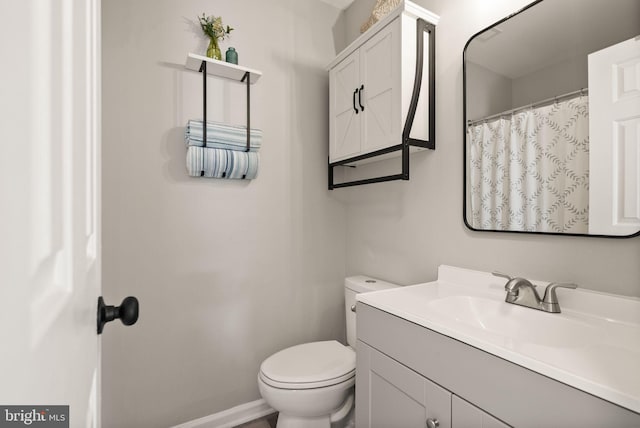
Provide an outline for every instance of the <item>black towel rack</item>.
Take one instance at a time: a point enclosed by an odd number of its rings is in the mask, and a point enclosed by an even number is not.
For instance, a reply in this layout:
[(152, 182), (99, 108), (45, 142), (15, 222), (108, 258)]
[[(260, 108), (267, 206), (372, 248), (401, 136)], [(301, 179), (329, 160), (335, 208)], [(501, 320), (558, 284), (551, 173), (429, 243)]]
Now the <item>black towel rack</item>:
[(203, 83), (203, 143), (206, 148), (207, 134), (207, 74), (221, 78), (237, 82), (244, 83), (246, 87), (246, 152), (250, 152), (250, 136), (251, 132), (250, 119), (250, 85), (256, 83), (263, 74), (259, 71), (255, 70), (191, 53), (188, 55), (185, 67), (192, 70), (202, 73)]

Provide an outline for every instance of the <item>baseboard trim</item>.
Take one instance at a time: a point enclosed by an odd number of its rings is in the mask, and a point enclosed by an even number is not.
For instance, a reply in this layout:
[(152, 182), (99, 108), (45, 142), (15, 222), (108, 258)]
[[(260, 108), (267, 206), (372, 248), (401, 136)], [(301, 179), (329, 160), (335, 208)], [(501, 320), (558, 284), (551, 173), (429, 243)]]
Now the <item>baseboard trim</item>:
[(275, 412), (275, 410), (268, 405), (264, 399), (260, 399), (255, 401), (239, 405), (229, 409), (172, 427), (175, 428), (232, 428), (236, 426), (259, 418)]

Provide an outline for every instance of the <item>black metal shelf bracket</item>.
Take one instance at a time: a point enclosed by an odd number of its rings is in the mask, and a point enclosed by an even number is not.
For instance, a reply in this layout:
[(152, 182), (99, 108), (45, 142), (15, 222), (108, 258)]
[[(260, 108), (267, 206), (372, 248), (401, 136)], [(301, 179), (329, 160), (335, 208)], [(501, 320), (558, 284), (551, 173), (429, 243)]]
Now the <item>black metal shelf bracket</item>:
[[(203, 76), (203, 147), (206, 148), (207, 136), (207, 61), (202, 61), (199, 71)], [(246, 84), (246, 152), (250, 152), (250, 74), (247, 70), (244, 74), (240, 82)], [(201, 171), (201, 176), (204, 176), (204, 171)]]
[[(413, 90), (408, 112), (403, 129), (401, 143), (397, 145), (347, 159), (328, 164), (328, 186), (329, 190), (337, 188), (346, 187), (397, 180), (409, 180), (409, 163), (410, 147), (413, 146), (435, 150), (435, 26), (422, 19), (418, 18), (416, 24), (417, 28), (416, 35), (416, 66)], [(402, 151), (402, 172), (397, 174), (339, 183), (334, 183), (334, 167), (354, 166), (349, 164), (362, 160), (372, 158), (396, 151)], [(414, 121), (421, 90), (424, 65), (424, 33), (429, 33), (428, 68), (429, 98), (428, 102), (429, 118), (429, 131), (428, 140), (415, 139), (410, 137)], [(355, 93), (354, 95), (354, 107), (355, 105)]]
[(246, 82), (246, 152), (250, 152), (250, 92), (250, 73), (246, 71), (244, 75), (240, 82)]

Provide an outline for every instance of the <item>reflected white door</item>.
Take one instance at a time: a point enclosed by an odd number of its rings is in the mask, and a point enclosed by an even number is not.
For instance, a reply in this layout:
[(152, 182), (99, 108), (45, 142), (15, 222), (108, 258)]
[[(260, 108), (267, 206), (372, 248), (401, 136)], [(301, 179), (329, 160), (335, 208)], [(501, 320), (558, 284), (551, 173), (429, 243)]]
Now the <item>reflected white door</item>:
[(98, 365), (99, 341), (96, 331), (96, 304), (100, 289), (99, 146), (99, 24), (100, 0), (3, 0), (0, 4), (0, 50), (4, 58), (0, 72), (0, 264), (0, 405), (70, 405), (70, 427), (99, 427)]
[(588, 55), (589, 90), (590, 188), (589, 234), (620, 235), (629, 235), (640, 231), (640, 36)]

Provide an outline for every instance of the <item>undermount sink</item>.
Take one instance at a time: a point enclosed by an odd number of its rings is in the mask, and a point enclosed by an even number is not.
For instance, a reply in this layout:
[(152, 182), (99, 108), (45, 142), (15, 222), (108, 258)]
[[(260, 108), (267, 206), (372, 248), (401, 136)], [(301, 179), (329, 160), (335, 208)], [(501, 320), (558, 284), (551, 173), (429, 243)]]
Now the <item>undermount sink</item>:
[[(358, 295), (358, 301), (432, 330), (632, 410), (640, 414), (640, 371), (637, 366), (640, 359), (640, 299), (578, 289), (557, 291), (562, 313), (549, 313), (505, 302), (505, 281), (488, 273), (440, 265), (437, 281)], [(537, 286), (545, 286), (545, 282), (531, 281)]]
[(451, 296), (430, 301), (427, 306), (429, 310), (453, 321), (488, 334), (492, 334), (503, 340), (526, 344), (553, 347), (577, 347), (597, 344), (601, 336), (597, 325), (563, 316), (536, 311), (523, 307), (505, 304), (504, 301), (474, 296)]

